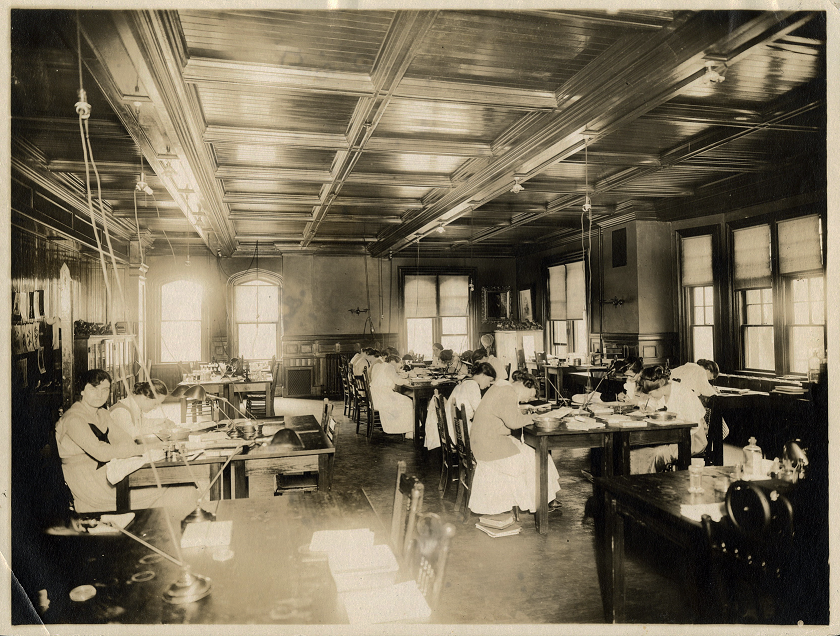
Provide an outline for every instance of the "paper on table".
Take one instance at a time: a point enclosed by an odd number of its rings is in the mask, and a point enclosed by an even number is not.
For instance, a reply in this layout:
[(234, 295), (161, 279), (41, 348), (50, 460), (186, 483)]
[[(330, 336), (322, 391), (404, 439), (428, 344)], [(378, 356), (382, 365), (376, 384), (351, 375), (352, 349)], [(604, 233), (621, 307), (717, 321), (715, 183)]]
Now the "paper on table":
[(361, 529), (316, 531), (313, 535), (310, 543), (309, 550), (313, 552), (328, 552), (349, 550), (350, 551), (372, 546), (374, 538), (374, 533), (369, 529), (363, 528)]
[(708, 514), (713, 521), (717, 522), (721, 520), (724, 510), (724, 502), (719, 503), (695, 504), (681, 504), (680, 509), (681, 515), (695, 521), (700, 522), (703, 514)]
[(205, 546), (226, 546), (230, 544), (232, 531), (232, 519), (227, 521), (211, 522), (199, 522), (188, 524), (181, 538), (181, 548), (187, 548)]
[(399, 566), (393, 553), (388, 545), (376, 545), (350, 551), (333, 551), (329, 553), (329, 566), (332, 574), (355, 571), (397, 571)]
[(397, 621), (414, 621), (428, 618), (431, 614), (431, 610), (422, 594), (417, 587), (416, 582), (412, 580), (401, 583), (369, 590), (349, 592), (340, 595), (344, 603), (350, 624), (370, 624), (385, 623)]

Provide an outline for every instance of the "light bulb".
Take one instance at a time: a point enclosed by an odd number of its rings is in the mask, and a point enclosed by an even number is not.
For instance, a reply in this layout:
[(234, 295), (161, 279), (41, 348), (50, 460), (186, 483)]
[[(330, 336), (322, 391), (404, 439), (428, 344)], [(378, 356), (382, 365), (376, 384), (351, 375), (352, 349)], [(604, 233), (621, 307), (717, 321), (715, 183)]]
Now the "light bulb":
[(436, 232), (440, 233), (441, 234), (445, 232), (445, 228), (442, 223), (436, 228)]

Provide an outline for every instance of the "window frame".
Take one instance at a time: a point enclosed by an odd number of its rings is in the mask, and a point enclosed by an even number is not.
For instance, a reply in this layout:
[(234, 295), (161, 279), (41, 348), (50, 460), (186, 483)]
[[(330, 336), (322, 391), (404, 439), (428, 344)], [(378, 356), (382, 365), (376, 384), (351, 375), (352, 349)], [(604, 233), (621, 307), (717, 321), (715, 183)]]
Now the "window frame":
[[(791, 344), (789, 336), (791, 326), (788, 322), (789, 311), (787, 295), (787, 280), (799, 277), (822, 275), (823, 279), (824, 307), (825, 308), (826, 279), (825, 258), (827, 250), (826, 212), (799, 208), (784, 213), (766, 214), (730, 222), (726, 224), (729, 253), (727, 264), (730, 273), (729, 298), (732, 309), (731, 324), (733, 328), (731, 347), (734, 354), (732, 367), (735, 373), (744, 373), (754, 375), (782, 376), (791, 375), (805, 378), (808, 374), (791, 370)], [(739, 312), (740, 294), (741, 290), (734, 289), (734, 246), (733, 231), (768, 223), (770, 227), (771, 255), (771, 282), (773, 306), (774, 369), (768, 370), (747, 368), (744, 360), (744, 340), (741, 329)], [(806, 216), (816, 216), (820, 219), (821, 229), (821, 245), (823, 264), (822, 269), (781, 274), (780, 269), (778, 223)], [(827, 325), (823, 324), (823, 351), (826, 347), (827, 333)]]
[[(467, 348), (475, 341), (475, 336), (478, 332), (477, 323), (478, 318), (476, 294), (475, 290), (479, 287), (475, 285), (476, 275), (476, 268), (461, 267), (401, 266), (398, 270), (399, 285), (398, 290), (400, 321), (400, 350), (408, 352), (408, 335), (407, 318), (405, 312), (405, 282), (407, 276), (468, 276), (468, 284), (473, 284), (473, 289), (468, 290), (468, 315), (466, 316), (467, 332), (466, 336)], [(434, 317), (425, 317), (425, 319), (432, 319), (432, 342), (441, 342), (442, 332), (442, 318), (453, 317), (438, 315)], [(440, 306), (440, 285), (439, 278), (436, 278), (436, 295), (438, 311)], [(455, 351), (459, 354), (463, 351)]]
[[(591, 290), (591, 281), (586, 250), (577, 250), (558, 257), (544, 259), (541, 266), (542, 276), (543, 313), (547, 327), (544, 331), (544, 350), (560, 357), (555, 350), (556, 344), (557, 323), (565, 323), (566, 357), (571, 353), (590, 354), (591, 344), (593, 308), (585, 305), (583, 318), (564, 319), (558, 320), (552, 319), (550, 315), (551, 300), (550, 296), (549, 273), (549, 268), (583, 261), (584, 290)], [(578, 352), (574, 347), (576, 339), (581, 340), (585, 350)], [(577, 323), (582, 323), (584, 333), (579, 335), (580, 327)]]
[[(278, 312), (275, 333), (275, 352), (273, 357), (279, 361), (282, 357), (283, 322), (282, 318), (283, 296), (283, 280), (281, 276), (273, 272), (263, 269), (255, 270), (251, 269), (235, 273), (228, 278), (227, 285), (227, 308), (229, 328), (229, 347), (232, 357), (240, 357), (239, 332), (239, 323), (236, 312), (236, 289), (241, 285), (258, 281), (277, 287)], [(246, 324), (270, 324), (268, 323), (253, 323), (249, 322)], [(272, 360), (271, 356), (265, 360)]]
[[(193, 277), (181, 275), (177, 275), (160, 282), (156, 293), (158, 321), (157, 342), (157, 360), (164, 364), (174, 364), (186, 362), (196, 362), (205, 359), (207, 347), (205, 333), (207, 322), (206, 318), (208, 309), (206, 300), (207, 288), (205, 282)], [(164, 349), (162, 332), (164, 322), (186, 322), (184, 321), (169, 321), (164, 319), (163, 294), (164, 287), (177, 282), (187, 282), (197, 285), (201, 290), (201, 309), (199, 321), (187, 321), (199, 323), (199, 360), (184, 360), (164, 361), (163, 356)]]

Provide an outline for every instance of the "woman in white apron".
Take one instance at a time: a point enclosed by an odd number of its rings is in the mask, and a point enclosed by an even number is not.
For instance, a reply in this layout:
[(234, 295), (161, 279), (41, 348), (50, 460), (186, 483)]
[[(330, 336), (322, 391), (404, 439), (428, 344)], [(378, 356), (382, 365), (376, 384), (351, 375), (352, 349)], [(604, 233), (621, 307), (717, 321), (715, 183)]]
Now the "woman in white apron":
[[(536, 379), (529, 373), (517, 370), (509, 384), (494, 384), (485, 394), (476, 410), (470, 434), (472, 451), (477, 461), (468, 508), (479, 514), (496, 514), (506, 512), (516, 506), (521, 510), (537, 511), (538, 506), (536, 499), (536, 458), (534, 449), (524, 444), (518, 436), (522, 428), (532, 422), (532, 417), (521, 413), (518, 403), (533, 400), (536, 394)], [(552, 499), (560, 488), (558, 473), (553, 461), (548, 462), (548, 485), (546, 497)], [(549, 510), (560, 509), (560, 503), (555, 500), (550, 502)]]
[(414, 409), (412, 400), (408, 396), (395, 392), (395, 385), (406, 383), (398, 374), (398, 369), (401, 362), (399, 356), (389, 355), (384, 362), (373, 366), (371, 370), (370, 385), (371, 396), (375, 409), (379, 412), (383, 430), (390, 434), (406, 434), (406, 438), (413, 439), (414, 423)]
[(134, 385), (132, 393), (119, 401), (110, 408), (110, 414), (115, 423), (124, 429), (133, 439), (137, 439), (146, 434), (155, 434), (175, 427), (175, 423), (165, 417), (150, 418), (147, 414), (158, 408), (169, 393), (167, 386), (160, 380), (154, 379), (149, 382), (139, 382)]

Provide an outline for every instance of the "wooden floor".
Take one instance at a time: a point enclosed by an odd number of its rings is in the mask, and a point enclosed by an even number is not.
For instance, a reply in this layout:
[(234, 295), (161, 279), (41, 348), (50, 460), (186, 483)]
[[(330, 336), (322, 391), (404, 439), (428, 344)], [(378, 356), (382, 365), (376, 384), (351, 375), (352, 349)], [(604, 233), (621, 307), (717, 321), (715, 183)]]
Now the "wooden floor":
[[(442, 499), (437, 488), (440, 471), (440, 451), (416, 452), (412, 442), (377, 432), (369, 442), (363, 434), (355, 435), (355, 424), (342, 415), (343, 402), (338, 401), (334, 410), (340, 425), (335, 463), (334, 490), (361, 486), (367, 492), (378, 514), (387, 520), (391, 514), (397, 461), (406, 460), (409, 474), (415, 474), (426, 484), (424, 510), (439, 513), (459, 529), (452, 546), (445, 587), (435, 622), (467, 624), (598, 623), (604, 620), (596, 563), (596, 522), (587, 514), (593, 487), (580, 473), (589, 466), (589, 451), (573, 451), (554, 454), (561, 481), (563, 512), (549, 514), (550, 528), (548, 535), (536, 534), (532, 514), (522, 515), (523, 529), (521, 535), (492, 539), (471, 525), (464, 525), (454, 512), (455, 488), (450, 488)], [(690, 623), (680, 581), (683, 575), (679, 551), (645, 536), (643, 530), (636, 527), (629, 538), (627, 572), (627, 616), (630, 621), (640, 623)], [(323, 401), (276, 398), (276, 414), (320, 413)]]

